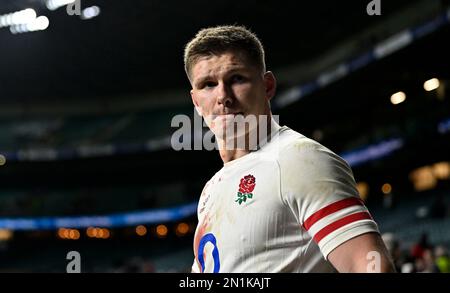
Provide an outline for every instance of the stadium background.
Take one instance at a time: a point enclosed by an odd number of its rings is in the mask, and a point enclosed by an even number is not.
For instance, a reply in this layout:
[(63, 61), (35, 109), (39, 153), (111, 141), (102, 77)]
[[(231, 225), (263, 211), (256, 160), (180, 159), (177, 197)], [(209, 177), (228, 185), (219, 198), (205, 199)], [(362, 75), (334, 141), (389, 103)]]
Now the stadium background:
[[(274, 114), (280, 115), (280, 122), (320, 142), (345, 158), (352, 166), (360, 193), (378, 224), (400, 272), (450, 272), (450, 263), (447, 251), (450, 247), (450, 142), (449, 67), (450, 6), (448, 1), (381, 1), (381, 16), (368, 16), (365, 8), (370, 1), (320, 1), (296, 4), (290, 1), (155, 1), (81, 0), (81, 15), (68, 15), (64, 1), (24, 0), (1, 0), (0, 5), (0, 272), (66, 272), (66, 254), (73, 249), (81, 253), (82, 272), (187, 272), (193, 260), (192, 241), (196, 222), (195, 205), (204, 183), (221, 167), (220, 157), (213, 151), (174, 151), (171, 147), (171, 118), (178, 114), (194, 115), (189, 96), (189, 85), (183, 70), (182, 57), (183, 45), (202, 27), (223, 24), (243, 24), (256, 32), (266, 48), (268, 68), (275, 73), (279, 84), (278, 93), (272, 104)], [(10, 13), (34, 8), (19, 15)]]

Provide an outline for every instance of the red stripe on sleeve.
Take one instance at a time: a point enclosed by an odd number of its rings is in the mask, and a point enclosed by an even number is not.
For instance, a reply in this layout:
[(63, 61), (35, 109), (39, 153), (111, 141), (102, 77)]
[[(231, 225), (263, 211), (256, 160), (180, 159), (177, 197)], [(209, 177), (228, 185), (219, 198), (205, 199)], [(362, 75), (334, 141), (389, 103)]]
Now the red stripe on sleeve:
[(327, 206), (319, 210), (313, 214), (304, 222), (303, 227), (307, 230), (309, 230), (311, 226), (321, 219), (335, 212), (348, 207), (356, 205), (364, 205), (363, 201), (359, 198), (355, 197), (349, 197), (351, 198), (346, 198), (338, 201)]
[(372, 219), (371, 215), (367, 212), (360, 212), (358, 213), (352, 214), (338, 220), (326, 226), (317, 233), (315, 234), (313, 239), (314, 239), (316, 243), (318, 243), (325, 237), (332, 232), (348, 224), (361, 220)]

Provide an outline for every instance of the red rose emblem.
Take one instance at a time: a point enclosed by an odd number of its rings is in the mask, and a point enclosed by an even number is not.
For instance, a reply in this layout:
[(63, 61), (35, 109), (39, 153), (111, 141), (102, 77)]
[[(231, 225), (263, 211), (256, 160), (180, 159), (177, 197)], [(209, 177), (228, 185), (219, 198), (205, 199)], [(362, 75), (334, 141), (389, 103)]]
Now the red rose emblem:
[(246, 176), (240, 180), (239, 191), (241, 193), (246, 194), (250, 193), (254, 190), (255, 186), (255, 177), (251, 175), (248, 175)]

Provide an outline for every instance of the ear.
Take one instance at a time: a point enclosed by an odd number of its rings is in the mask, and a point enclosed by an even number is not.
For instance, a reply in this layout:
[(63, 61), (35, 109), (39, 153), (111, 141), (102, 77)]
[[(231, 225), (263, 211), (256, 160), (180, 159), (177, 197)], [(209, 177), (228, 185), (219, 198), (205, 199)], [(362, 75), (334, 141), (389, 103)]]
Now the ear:
[(275, 96), (277, 84), (276, 79), (274, 75), (271, 71), (269, 71), (264, 74), (264, 79), (266, 95), (267, 99), (270, 100)]
[(193, 89), (191, 89), (190, 94), (195, 108), (199, 116), (202, 116), (202, 109), (199, 104), (197, 100), (196, 101), (195, 93)]

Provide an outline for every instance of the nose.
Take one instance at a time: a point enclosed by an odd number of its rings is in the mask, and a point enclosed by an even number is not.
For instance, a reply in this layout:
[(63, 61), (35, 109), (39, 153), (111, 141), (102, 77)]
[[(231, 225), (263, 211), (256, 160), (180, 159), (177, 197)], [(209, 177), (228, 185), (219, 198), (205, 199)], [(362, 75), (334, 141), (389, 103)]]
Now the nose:
[(217, 98), (217, 102), (225, 107), (231, 107), (233, 103), (233, 99), (231, 89), (224, 83), (220, 83), (218, 87)]

